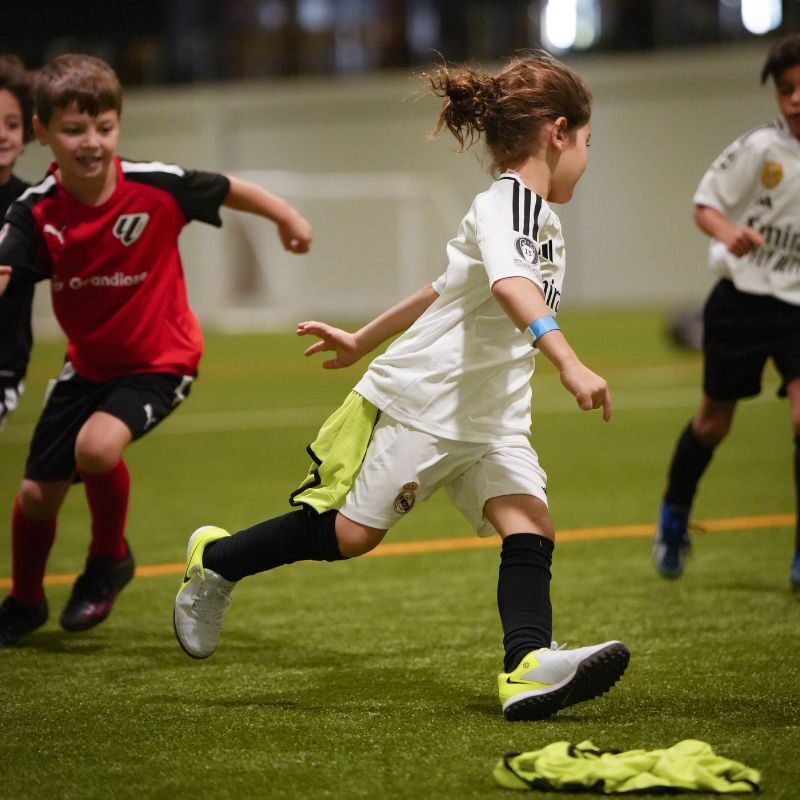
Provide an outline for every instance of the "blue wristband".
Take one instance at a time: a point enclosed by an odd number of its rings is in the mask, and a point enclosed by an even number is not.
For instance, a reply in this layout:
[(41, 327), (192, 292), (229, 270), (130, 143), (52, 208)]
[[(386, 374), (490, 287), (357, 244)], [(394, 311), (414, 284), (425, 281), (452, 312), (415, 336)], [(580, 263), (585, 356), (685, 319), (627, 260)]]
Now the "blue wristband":
[(528, 326), (528, 330), (532, 336), (531, 345), (535, 346), (538, 339), (550, 332), (556, 330), (560, 330), (558, 323), (552, 316), (545, 316), (532, 321)]

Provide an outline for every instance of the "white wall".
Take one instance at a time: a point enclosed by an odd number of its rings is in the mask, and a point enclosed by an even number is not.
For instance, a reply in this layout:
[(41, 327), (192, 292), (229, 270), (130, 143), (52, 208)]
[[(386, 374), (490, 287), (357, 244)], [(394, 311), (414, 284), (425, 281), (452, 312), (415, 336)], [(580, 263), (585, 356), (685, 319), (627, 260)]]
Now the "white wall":
[[(257, 308), (274, 294), (288, 319), (334, 307), (346, 314), (368, 314), (405, 292), (408, 283), (435, 277), (442, 270), (444, 247), (474, 195), (490, 181), (474, 153), (456, 154), (450, 134), (432, 143), (425, 138), (436, 119), (438, 103), (413, 76), (394, 74), (380, 77), (239, 84), (127, 93), (120, 152), (129, 158), (173, 161), (186, 166), (224, 171), (277, 170), (305, 173), (408, 173), (440, 194), (410, 202), (426, 225), (409, 237), (396, 227), (400, 205), (374, 200), (320, 201), (299, 190), (293, 198), (292, 181), (280, 186), (317, 227), (313, 254), (302, 258), (285, 256), (276, 248), (274, 234), (265, 222), (255, 247), (241, 236), (242, 225), (233, 221), (223, 233), (199, 224), (189, 226), (181, 239), (194, 307), (208, 325), (227, 320), (230, 309), (243, 305)], [(591, 83), (595, 97), (590, 165), (571, 204), (560, 209), (569, 255), (564, 305), (669, 305), (700, 300), (711, 280), (705, 268), (706, 240), (690, 223), (691, 197), (702, 173), (723, 147), (747, 129), (769, 121), (776, 112), (771, 88), (759, 86), (758, 75), (766, 44), (638, 55), (585, 57), (571, 62)], [(19, 174), (33, 180), (45, 169), (48, 155), (33, 143), (20, 163)], [(402, 239), (413, 238), (414, 280), (399, 274), (394, 252), (404, 248)], [(275, 293), (282, 271), (289, 271), (292, 302)], [(270, 263), (264, 272), (257, 272), (253, 250), (265, 249)], [(38, 299), (39, 317), (47, 303)]]

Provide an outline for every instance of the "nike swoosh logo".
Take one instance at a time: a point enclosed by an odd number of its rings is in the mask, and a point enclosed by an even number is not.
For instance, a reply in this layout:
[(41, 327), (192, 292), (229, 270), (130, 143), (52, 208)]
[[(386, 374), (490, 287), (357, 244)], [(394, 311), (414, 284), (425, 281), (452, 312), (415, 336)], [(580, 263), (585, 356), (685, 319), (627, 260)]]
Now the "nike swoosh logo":
[(198, 549), (200, 546), (200, 542), (196, 543), (191, 552), (188, 559), (187, 558), (187, 562), (186, 577), (189, 573), (189, 567), (194, 559)]
[(197, 543), (193, 548), (187, 560), (187, 567), (183, 577), (183, 585), (191, 581), (193, 577), (189, 572), (191, 564), (200, 545)]

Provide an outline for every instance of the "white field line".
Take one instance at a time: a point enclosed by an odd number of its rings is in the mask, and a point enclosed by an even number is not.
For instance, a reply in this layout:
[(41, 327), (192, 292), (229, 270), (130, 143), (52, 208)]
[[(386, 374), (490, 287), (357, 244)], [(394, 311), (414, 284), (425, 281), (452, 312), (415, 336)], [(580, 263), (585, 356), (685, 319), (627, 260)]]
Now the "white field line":
[[(159, 428), (158, 435), (188, 435), (293, 428), (318, 427), (337, 406), (261, 409), (237, 411), (191, 412), (182, 409)], [(618, 412), (657, 410), (673, 408), (694, 408), (700, 401), (700, 391), (697, 386), (658, 392), (637, 393), (632, 391), (621, 391), (616, 395), (612, 394), (614, 410)], [(577, 407), (564, 390), (557, 389), (563, 393), (563, 398), (537, 401), (534, 393), (533, 415), (534, 427), (537, 417), (544, 416), (577, 413)], [(16, 444), (29, 442), (35, 426), (27, 423), (15, 424), (13, 416), (0, 436), (0, 445), (4, 441)], [(765, 393), (748, 403), (779, 405), (780, 401), (773, 395)]]

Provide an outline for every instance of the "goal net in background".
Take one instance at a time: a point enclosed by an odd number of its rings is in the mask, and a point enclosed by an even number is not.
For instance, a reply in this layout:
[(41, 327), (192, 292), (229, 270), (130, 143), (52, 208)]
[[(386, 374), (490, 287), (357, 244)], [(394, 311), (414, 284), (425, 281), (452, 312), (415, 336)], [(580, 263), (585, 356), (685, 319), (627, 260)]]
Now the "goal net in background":
[(465, 210), (461, 199), (454, 191), (423, 175), (404, 173), (305, 173), (270, 171), (246, 171), (237, 175), (287, 199), (311, 221), (314, 237), (310, 253), (300, 256), (284, 251), (273, 226), (249, 214), (225, 213), (225, 280), (216, 298), (203, 297), (203, 286), (192, 287), (198, 312), (211, 308), (207, 316), (217, 328), (230, 331), (264, 330), (319, 316), (326, 320), (369, 318), (438, 276), (445, 269), (445, 242), (452, 237)]

